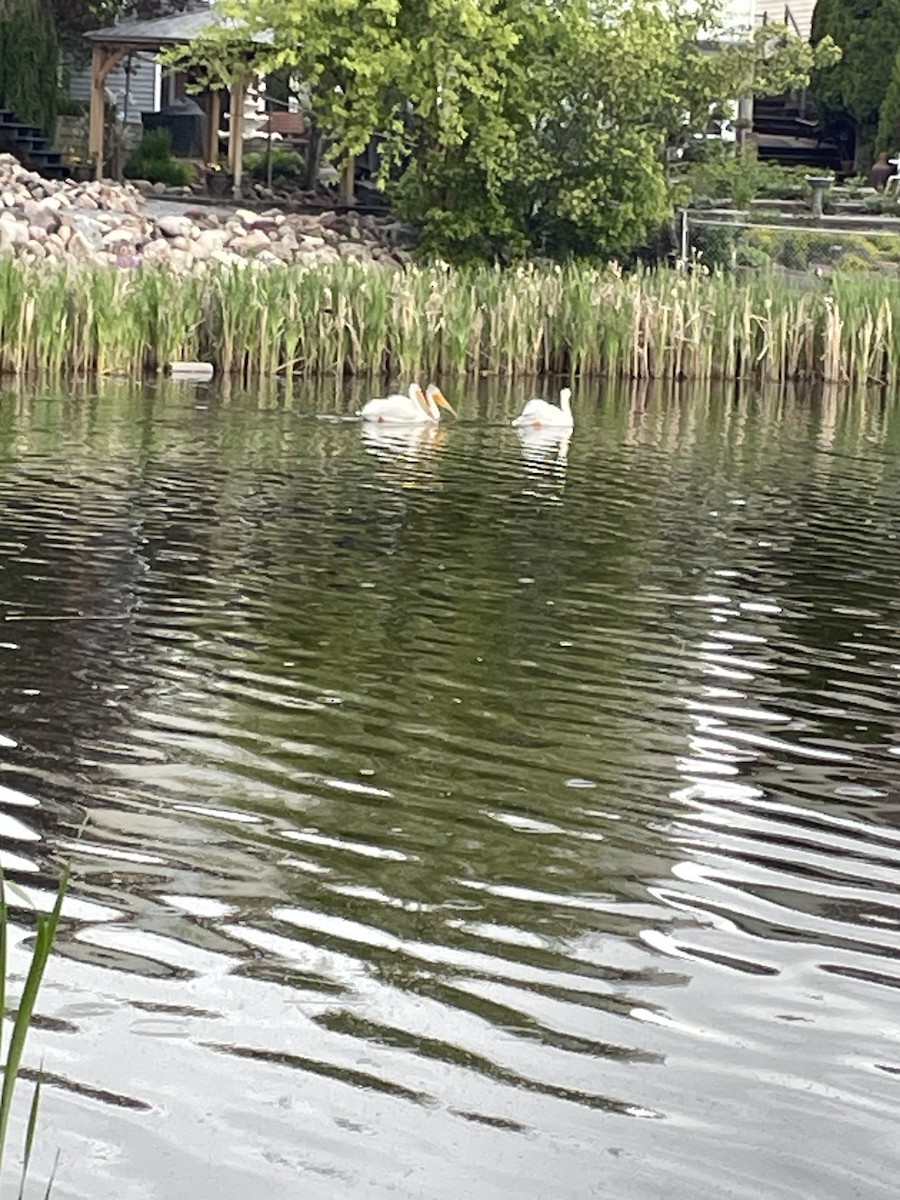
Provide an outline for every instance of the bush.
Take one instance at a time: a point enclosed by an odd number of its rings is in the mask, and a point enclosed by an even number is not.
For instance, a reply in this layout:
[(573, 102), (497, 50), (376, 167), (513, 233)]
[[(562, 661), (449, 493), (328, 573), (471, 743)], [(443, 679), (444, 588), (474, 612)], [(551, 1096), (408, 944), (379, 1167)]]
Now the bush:
[(836, 265), (835, 270), (843, 274), (850, 273), (869, 272), (873, 269), (870, 261), (856, 254), (844, 254)]
[(710, 268), (729, 268), (734, 267), (738, 232), (735, 227), (728, 225), (710, 224), (690, 227), (691, 247), (701, 257), (703, 264)]
[(177, 161), (171, 154), (172, 141), (171, 132), (163, 127), (145, 131), (140, 144), (125, 164), (124, 173), (127, 178), (138, 179), (145, 179), (152, 183), (162, 183), (172, 186), (187, 186), (192, 180), (192, 170), (184, 163)]
[(768, 269), (772, 264), (772, 259), (765, 250), (748, 244), (738, 246), (735, 260), (736, 266), (762, 270)]
[(715, 154), (711, 153), (705, 161), (692, 164), (685, 178), (693, 197), (730, 197), (738, 208), (745, 209), (756, 196), (797, 195), (801, 184), (796, 174), (777, 165), (759, 160), (754, 147), (746, 147), (741, 152), (729, 147), (721, 147)]
[[(298, 152), (284, 147), (273, 148), (271, 157), (272, 167), (272, 183), (277, 184), (299, 186), (305, 181), (305, 160)], [(268, 176), (268, 156), (266, 151), (249, 153), (245, 156), (244, 165), (246, 171), (255, 182), (266, 183)]]

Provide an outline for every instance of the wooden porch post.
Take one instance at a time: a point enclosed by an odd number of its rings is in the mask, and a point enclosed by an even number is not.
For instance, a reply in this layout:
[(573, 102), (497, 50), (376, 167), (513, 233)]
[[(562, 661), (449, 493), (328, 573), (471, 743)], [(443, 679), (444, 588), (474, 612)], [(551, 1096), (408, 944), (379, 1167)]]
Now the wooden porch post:
[(92, 57), (89, 129), (89, 152), (94, 164), (94, 176), (96, 180), (102, 178), (104, 155), (105, 84), (109, 74), (125, 55), (126, 48), (110, 50), (102, 46), (93, 46)]
[(213, 89), (208, 93), (207, 102), (207, 143), (205, 151), (207, 163), (214, 163), (218, 161), (219, 153), (219, 128), (221, 117), (221, 97), (218, 89)]
[(244, 106), (245, 100), (246, 81), (242, 80), (233, 84), (231, 90), (231, 112), (229, 146), (229, 159), (233, 177), (233, 194), (235, 199), (240, 198), (243, 167)]
[(355, 156), (350, 155), (345, 161), (342, 168), (340, 184), (340, 199), (342, 203), (353, 204), (355, 197)]

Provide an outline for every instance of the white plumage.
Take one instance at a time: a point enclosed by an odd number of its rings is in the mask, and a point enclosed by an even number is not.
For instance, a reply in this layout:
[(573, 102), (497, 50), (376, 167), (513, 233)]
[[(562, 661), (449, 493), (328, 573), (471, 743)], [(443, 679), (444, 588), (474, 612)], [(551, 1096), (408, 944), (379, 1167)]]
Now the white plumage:
[(561, 390), (559, 405), (537, 398), (529, 400), (524, 407), (521, 414), (513, 420), (512, 425), (516, 427), (544, 427), (571, 430), (575, 425), (570, 403), (571, 389), (566, 387)]
[(374, 398), (368, 401), (358, 413), (366, 421), (400, 424), (429, 424), (439, 422), (441, 407), (456, 414), (441, 392), (435, 385), (429, 385), (425, 393), (417, 383), (410, 383), (407, 395), (393, 394), (386, 397)]

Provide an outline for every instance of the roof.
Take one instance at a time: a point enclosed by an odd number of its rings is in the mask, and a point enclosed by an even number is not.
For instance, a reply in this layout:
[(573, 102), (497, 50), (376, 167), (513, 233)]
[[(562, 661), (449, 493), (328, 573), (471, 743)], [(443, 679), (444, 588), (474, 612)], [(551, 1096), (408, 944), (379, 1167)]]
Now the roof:
[(221, 16), (209, 8), (148, 20), (127, 20), (112, 26), (88, 32), (85, 36), (89, 42), (118, 47), (136, 47), (156, 49), (166, 46), (183, 44), (221, 23)]

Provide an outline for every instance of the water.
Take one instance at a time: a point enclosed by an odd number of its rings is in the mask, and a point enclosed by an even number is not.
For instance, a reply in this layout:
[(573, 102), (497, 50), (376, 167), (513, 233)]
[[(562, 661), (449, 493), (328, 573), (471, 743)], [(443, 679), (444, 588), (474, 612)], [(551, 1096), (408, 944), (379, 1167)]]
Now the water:
[[(527, 395), (522, 389), (447, 390), (464, 419), (418, 441), (367, 438), (348, 414), (359, 397), (329, 389), (247, 394), (176, 385), (139, 392), (111, 382), (98, 394), (5, 393), (0, 411), (0, 661), (6, 701), (0, 726), (0, 859), (9, 876), (46, 904), (63, 863), (72, 863), (73, 886), (27, 1054), (48, 1073), (34, 1176), (37, 1195), (60, 1149), (55, 1196), (67, 1200), (217, 1200), (221, 1197), (526, 1200), (894, 1197), (897, 1169), (900, 824), (898, 408), (872, 397), (673, 395), (578, 388), (572, 444), (523, 444), (505, 422)], [(27, 912), (16, 899), (16, 972), (23, 971)]]

